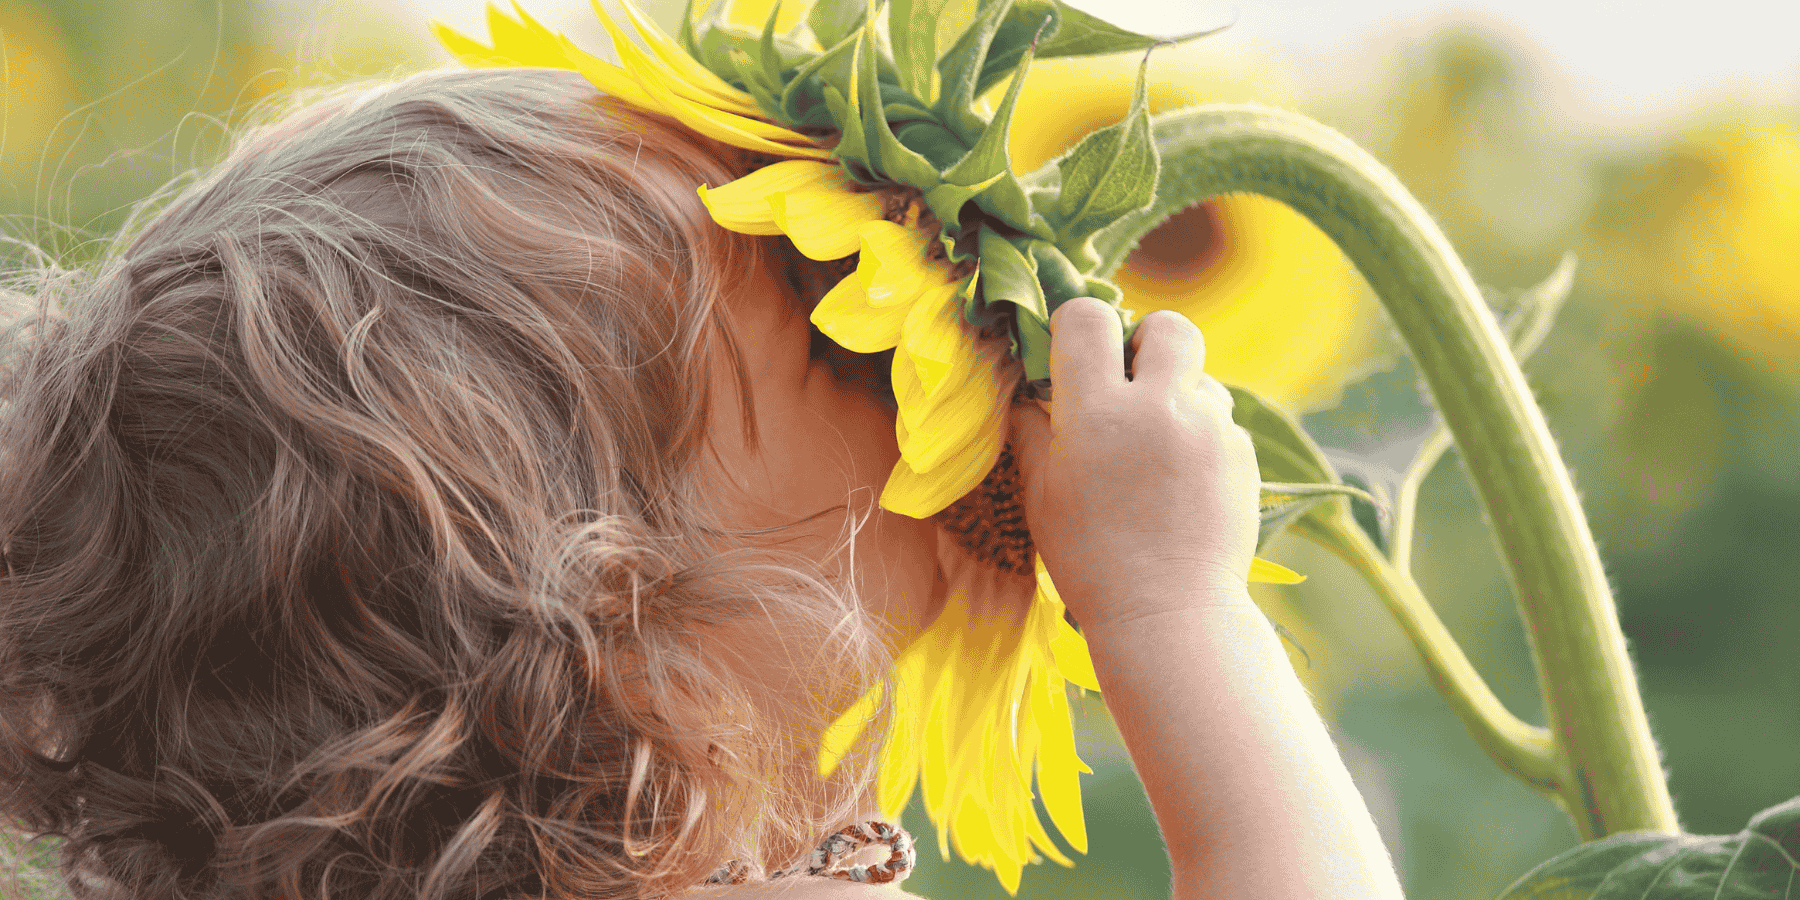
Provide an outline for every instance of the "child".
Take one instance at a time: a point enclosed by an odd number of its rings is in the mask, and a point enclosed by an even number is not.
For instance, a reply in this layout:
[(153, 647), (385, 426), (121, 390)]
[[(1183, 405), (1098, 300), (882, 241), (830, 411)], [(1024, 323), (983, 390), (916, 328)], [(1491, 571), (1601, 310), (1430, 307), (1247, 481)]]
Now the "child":
[[(898, 897), (901, 889), (800, 874), (728, 885), (715, 872), (780, 870), (839, 828), (868, 820), (873, 746), (864, 745), (824, 780), (814, 768), (821, 732), (933, 616), (942, 593), (932, 523), (880, 511), (873, 502), (896, 459), (893, 405), (871, 360), (814, 340), (805, 312), (837, 273), (711, 223), (693, 188), (735, 179), (750, 163), (669, 121), (605, 99), (569, 71), (489, 70), (428, 75), (326, 100), (246, 137), (218, 170), (177, 197), (91, 275), (46, 274), (0, 343), (0, 815), (17, 830), (60, 837), (67, 889), (78, 898), (320, 897), (391, 898)], [(1256, 460), (1219, 384), (1203, 374), (1201, 335), (1178, 314), (1151, 315), (1139, 330), (1129, 379), (1116, 315), (1087, 299), (1066, 303), (1052, 320), (1054, 403), (1014, 408), (1027, 518), (1038, 549), (1090, 643), (1100, 678), (1169, 843), (1177, 897), (1394, 897), (1399, 889), (1368, 815), (1244, 581), (1255, 538)]]

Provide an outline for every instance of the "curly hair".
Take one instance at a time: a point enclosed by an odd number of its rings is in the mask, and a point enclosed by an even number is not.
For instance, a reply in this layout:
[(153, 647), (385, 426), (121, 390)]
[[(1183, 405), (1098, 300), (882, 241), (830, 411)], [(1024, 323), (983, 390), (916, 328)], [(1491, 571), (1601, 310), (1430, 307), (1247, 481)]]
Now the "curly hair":
[[(740, 175), (747, 163), (673, 123), (606, 100), (572, 72), (487, 70), (430, 74), (331, 97), (244, 136), (221, 165), (165, 205), (90, 273), (41, 272), (0, 338), (0, 816), (23, 833), (60, 838), (63, 879), (76, 898), (351, 897), (363, 900), (654, 896), (695, 886), (727, 859), (784, 863), (854, 811), (870, 747), (822, 782), (814, 754), (831, 715), (890, 666), (892, 650), (863, 613), (853, 588), (816, 561), (773, 555), (717, 521), (694, 464), (706, 447), (711, 365), (746, 372), (720, 317), (722, 298), (775, 248), (711, 224), (693, 189)], [(774, 697), (743, 647), (785, 647), (803, 695)]]

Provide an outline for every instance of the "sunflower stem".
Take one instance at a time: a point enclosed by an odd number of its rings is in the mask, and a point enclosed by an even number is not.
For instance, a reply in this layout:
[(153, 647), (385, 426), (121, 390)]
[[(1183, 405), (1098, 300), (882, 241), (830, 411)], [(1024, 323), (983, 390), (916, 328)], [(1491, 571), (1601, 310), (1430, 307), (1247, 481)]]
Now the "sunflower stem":
[(1440, 422), (1433, 427), (1408, 470), (1396, 489), (1392, 532), (1389, 557), (1394, 567), (1402, 573), (1411, 574), (1411, 552), (1416, 520), (1418, 496), (1424, 481), (1454, 442), (1447, 428)]
[(1163, 160), (1153, 207), (1100, 234), (1095, 246), (1109, 270), (1147, 230), (1175, 211), (1220, 193), (1253, 192), (1284, 202), (1319, 225), (1356, 264), (1384, 305), (1417, 362), (1462, 456), (1493, 529), (1532, 647), (1560, 771), (1568, 773), (1559, 795), (1584, 840), (1635, 829), (1674, 833), (1679, 829), (1602, 565), (1572, 483), (1506, 340), (1469, 274), (1431, 218), (1388, 170), (1349, 139), (1308, 118), (1280, 110), (1243, 104), (1189, 108), (1155, 118), (1152, 131)]
[(1410, 575), (1389, 561), (1355, 522), (1339, 509), (1329, 516), (1303, 518), (1292, 527), (1294, 533), (1331, 551), (1359, 572), (1374, 589), (1419, 654), (1427, 673), (1476, 742), (1499, 766), (1526, 783), (1551, 795), (1561, 795), (1569, 779), (1559, 773), (1553, 738), (1548, 729), (1519, 720), (1504, 706), (1467, 658)]

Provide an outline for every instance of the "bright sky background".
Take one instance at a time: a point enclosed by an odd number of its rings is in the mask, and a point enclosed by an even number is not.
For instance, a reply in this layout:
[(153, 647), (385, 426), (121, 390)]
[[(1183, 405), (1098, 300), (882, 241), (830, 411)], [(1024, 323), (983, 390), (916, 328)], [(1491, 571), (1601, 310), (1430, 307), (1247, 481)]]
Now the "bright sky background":
[[(1122, 26), (1148, 32), (1177, 33), (1235, 22), (1225, 33), (1205, 39), (1224, 52), (1273, 51), (1310, 93), (1329, 94), (1356, 90), (1380, 74), (1380, 63), (1393, 58), (1393, 48), (1420, 42), (1447, 21), (1475, 22), (1507, 38), (1527, 55), (1554, 114), (1588, 125), (1632, 127), (1652, 124), (1721, 102), (1779, 102), (1800, 106), (1800, 3), (1795, 0), (1707, 0), (1703, 3), (1602, 0), (1461, 0), (1073, 0), (1074, 4)], [(483, 0), (405, 0), (425, 13), (480, 35)], [(526, 9), (557, 25), (592, 19), (586, 0), (526, 0)]]

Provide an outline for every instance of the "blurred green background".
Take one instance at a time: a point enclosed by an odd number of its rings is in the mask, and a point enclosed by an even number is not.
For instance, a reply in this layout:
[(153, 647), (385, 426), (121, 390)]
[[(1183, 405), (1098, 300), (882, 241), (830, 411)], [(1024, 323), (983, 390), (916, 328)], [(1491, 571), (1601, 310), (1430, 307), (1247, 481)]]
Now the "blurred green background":
[[(1736, 832), (1752, 814), (1800, 792), (1800, 684), (1791, 667), (1799, 631), (1800, 445), (1800, 108), (1723, 100), (1636, 125), (1585, 128), (1556, 115), (1526, 36), (1448, 21), (1395, 43), (1365, 90), (1347, 92), (1296, 74), (1307, 61), (1270, 52), (1210, 59), (1206, 41), (1156, 60), (1162, 104), (1250, 99), (1296, 107), (1343, 130), (1392, 166), (1436, 216), (1481, 283), (1503, 291), (1539, 281), (1568, 249), (1581, 260), (1573, 295), (1556, 329), (1526, 369), (1573, 472), (1606, 560), (1683, 827), (1695, 833)], [(418, 9), (318, 0), (0, 0), (6, 79), (0, 158), (0, 234), (34, 244), (72, 265), (95, 257), (135, 203), (216, 155), (254, 104), (288, 91), (445, 65)], [(1303, 586), (1267, 589), (1258, 599), (1306, 648), (1296, 660), (1382, 827), (1411, 897), (1485, 899), (1577, 838), (1553, 803), (1501, 774), (1454, 721), (1394, 625), (1346, 568), (1306, 545), (1286, 540), (1268, 554), (1311, 576)], [(1247, 201), (1172, 225), (1175, 247), (1208, 246), (1207, 253), (1144, 255), (1122, 279), (1142, 303), (1187, 308), (1208, 329), (1213, 374), (1266, 391), (1296, 411), (1347, 472), (1378, 489), (1393, 486), (1433, 414), (1360, 285), (1333, 250), (1284, 211)], [(1528, 649), (1475, 499), (1453, 452), (1424, 485), (1415, 561), (1420, 584), (1501, 698), (1526, 720), (1542, 721)], [(1092, 851), (1072, 870), (1042, 864), (1025, 873), (1021, 897), (1166, 898), (1169, 875), (1147, 804), (1101, 705), (1091, 697), (1079, 703)], [(1034, 69), (1033, 86), (1063, 106), (1026, 114), (1045, 127), (1015, 139), (1015, 159), (1043, 159), (1123, 108), (1074, 112), (1074, 100), (1128, 91), (1130, 65)], [(943, 900), (1004, 897), (991, 875), (937, 860), (930, 825), (916, 809), (906, 819), (925, 849), (908, 889)], [(592, 50), (604, 46), (592, 21), (568, 15), (570, 35)], [(9, 267), (27, 251), (14, 242), (3, 253)]]

